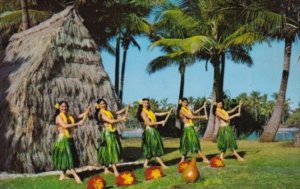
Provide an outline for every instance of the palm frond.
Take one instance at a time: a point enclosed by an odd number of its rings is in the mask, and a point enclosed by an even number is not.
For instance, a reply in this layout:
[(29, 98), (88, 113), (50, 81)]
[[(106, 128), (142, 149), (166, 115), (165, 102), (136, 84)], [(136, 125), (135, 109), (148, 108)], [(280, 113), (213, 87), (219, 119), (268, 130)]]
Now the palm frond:
[(249, 52), (251, 49), (252, 48), (248, 48), (248, 49), (244, 47), (240, 46), (236, 47), (233, 47), (229, 49), (229, 52), (231, 56), (230, 56), (232, 60), (236, 63), (243, 63), (249, 66), (251, 66), (253, 65), (253, 61), (249, 53)]
[(209, 50), (211, 46), (215, 43), (210, 37), (206, 36), (196, 35), (198, 36), (193, 36), (188, 38), (182, 39), (162, 39), (155, 42), (149, 47), (152, 48), (156, 46), (159, 46), (174, 47), (176, 51), (177, 50), (185, 51), (186, 53), (193, 54), (202, 50)]
[(158, 57), (152, 60), (151, 60), (146, 69), (149, 74), (155, 73), (156, 72), (160, 70), (162, 70), (175, 64), (178, 64), (178, 57), (182, 56), (185, 53), (181, 51), (177, 51), (179, 52), (175, 52), (161, 56)]
[(22, 18), (22, 10), (16, 10), (18, 11), (13, 11), (5, 12), (0, 15), (0, 28), (1, 30), (9, 27), (18, 26), (21, 24)]
[(194, 19), (194, 18), (186, 14), (179, 9), (170, 9), (172, 10), (167, 10), (162, 13), (160, 19), (155, 25), (156, 28), (168, 27), (172, 30), (183, 30), (186, 32), (188, 32), (195, 31), (195, 27), (196, 29), (199, 25), (199, 21)]
[[(10, 27), (17, 27), (21, 24), (22, 20), (22, 10), (17, 10), (15, 11), (10, 11), (0, 14), (0, 30)], [(31, 9), (27, 12), (29, 12), (30, 20), (32, 25), (35, 25), (48, 18), (50, 15), (51, 14), (46, 11), (42, 11), (32, 10)]]

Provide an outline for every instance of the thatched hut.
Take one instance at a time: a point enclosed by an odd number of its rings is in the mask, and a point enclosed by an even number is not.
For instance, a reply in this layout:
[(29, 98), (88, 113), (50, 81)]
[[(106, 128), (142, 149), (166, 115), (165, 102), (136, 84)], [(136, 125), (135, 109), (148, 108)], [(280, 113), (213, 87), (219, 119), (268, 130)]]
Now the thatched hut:
[[(84, 110), (89, 104), (94, 102), (98, 97), (105, 97), (111, 109), (118, 107), (116, 103), (117, 99), (108, 76), (102, 65), (97, 46), (90, 36), (88, 31), (84, 25), (82, 19), (73, 7), (69, 7), (63, 11), (54, 15), (48, 20), (30, 29), (12, 36), (4, 55), (0, 60), (0, 171), (19, 172), (37, 172), (51, 170), (51, 154), (52, 142), (56, 139), (57, 130), (54, 124), (54, 103), (60, 100), (67, 100), (70, 104), (71, 112), (78, 113)], [(81, 165), (96, 164), (96, 142), (99, 132), (99, 130), (92, 119), (86, 125), (79, 128), (74, 128), (74, 136), (79, 152)]]

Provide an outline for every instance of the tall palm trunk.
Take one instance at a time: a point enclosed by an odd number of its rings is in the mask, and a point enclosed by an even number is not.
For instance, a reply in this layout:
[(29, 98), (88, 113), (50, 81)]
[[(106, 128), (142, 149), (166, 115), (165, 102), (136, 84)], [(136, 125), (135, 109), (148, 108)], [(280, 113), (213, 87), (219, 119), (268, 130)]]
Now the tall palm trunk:
[(126, 64), (127, 56), (128, 46), (125, 46), (123, 50), (122, 64), (121, 69), (121, 81), (119, 93), (120, 101), (121, 105), (123, 102), (123, 92), (124, 88), (125, 72)]
[(221, 58), (221, 76), (220, 81), (221, 79), (220, 84), (220, 90), (222, 94), (223, 97), (224, 86), (224, 82), (225, 68), (225, 53), (222, 53)]
[(282, 117), (282, 116), (284, 105), (288, 81), (290, 66), (290, 61), (292, 44), (292, 40), (288, 38), (285, 39), (284, 60), (284, 65), (283, 67), (282, 78), (279, 93), (277, 99), (276, 105), (275, 106), (271, 117), (260, 139), (261, 142), (272, 142), (274, 139), (280, 124)]
[(117, 29), (116, 42), (116, 51), (115, 68), (115, 91), (117, 95), (118, 97), (119, 95), (119, 76), (120, 60), (120, 52), (121, 36), (120, 29)]
[(29, 15), (28, 8), (28, 4), (27, 0), (20, 0), (22, 9), (22, 29), (23, 31), (28, 29), (30, 26)]
[(179, 95), (179, 99), (183, 98), (184, 94), (184, 90), (185, 78), (185, 64), (180, 64), (179, 68), (180, 76), (180, 86)]
[(205, 132), (203, 138), (203, 140), (207, 140), (212, 141), (216, 138), (214, 136), (215, 126), (215, 122), (216, 124), (214, 113), (213, 115), (213, 111), (214, 101), (215, 103), (217, 99), (218, 100), (222, 99), (223, 94), (221, 90), (221, 79), (220, 66), (220, 62), (218, 58), (217, 60), (213, 62), (214, 70), (214, 76), (213, 89), (213, 93), (211, 105), (210, 110), (209, 118), (206, 131)]

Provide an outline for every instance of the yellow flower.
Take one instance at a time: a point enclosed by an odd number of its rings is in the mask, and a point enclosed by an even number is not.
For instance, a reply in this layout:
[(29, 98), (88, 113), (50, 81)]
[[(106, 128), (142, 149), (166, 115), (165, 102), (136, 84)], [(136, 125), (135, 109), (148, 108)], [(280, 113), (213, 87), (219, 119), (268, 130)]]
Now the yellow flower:
[(94, 188), (97, 189), (103, 189), (104, 188), (104, 184), (103, 183), (101, 180), (95, 180), (93, 184)]
[(122, 173), (122, 177), (124, 180), (124, 184), (127, 185), (128, 184), (129, 185), (133, 183), (134, 179), (130, 173), (124, 173), (123, 175)]
[(223, 166), (223, 162), (222, 161), (218, 159), (217, 161), (216, 159), (216, 163), (215, 161), (216, 166), (221, 167), (219, 166)]
[(57, 109), (61, 108), (60, 107), (59, 103), (57, 102), (54, 107)]
[(156, 169), (152, 171), (151, 175), (153, 179), (156, 179), (161, 177), (162, 176), (160, 170), (158, 169)]
[(96, 103), (95, 102), (95, 107), (96, 109), (100, 109), (100, 104)]

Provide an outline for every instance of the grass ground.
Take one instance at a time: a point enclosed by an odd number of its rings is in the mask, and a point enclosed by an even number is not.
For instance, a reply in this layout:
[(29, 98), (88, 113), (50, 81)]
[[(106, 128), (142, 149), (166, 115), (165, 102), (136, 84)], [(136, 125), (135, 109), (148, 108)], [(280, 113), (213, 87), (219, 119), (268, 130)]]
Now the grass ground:
[[(181, 174), (177, 172), (177, 164), (180, 160), (180, 155), (178, 149), (179, 139), (164, 139), (166, 155), (162, 157), (170, 168), (164, 171), (165, 176), (161, 179), (150, 181), (145, 181), (142, 165), (129, 167), (120, 167), (121, 171), (129, 170), (134, 172), (138, 181), (136, 185), (128, 187), (128, 189), (171, 189), (220, 188), (229, 188), (264, 189), (268, 188), (289, 189), (300, 189), (300, 149), (292, 147), (292, 143), (288, 142), (260, 143), (256, 141), (238, 141), (239, 148), (238, 152), (245, 158), (245, 162), (238, 162), (234, 157), (229, 154), (225, 159), (225, 168), (214, 169), (203, 163), (198, 159), (197, 165), (202, 177), (195, 183), (187, 184), (181, 179)], [(73, 179), (61, 181), (58, 181), (58, 176), (47, 176), (19, 178), (14, 179), (0, 180), (0, 189), (64, 189), (68, 188), (77, 189), (82, 189), (86, 188), (88, 179), (95, 175), (100, 174), (106, 180), (108, 188), (118, 188), (115, 184), (115, 180), (113, 175), (104, 175), (101, 170), (99, 171), (81, 173), (80, 175), (83, 180), (83, 184), (77, 185)], [(140, 151), (140, 139), (127, 139), (122, 141), (124, 152), (128, 161), (139, 160), (142, 155)], [(217, 155), (218, 151), (215, 143), (207, 142), (201, 142), (202, 150), (210, 158)]]

